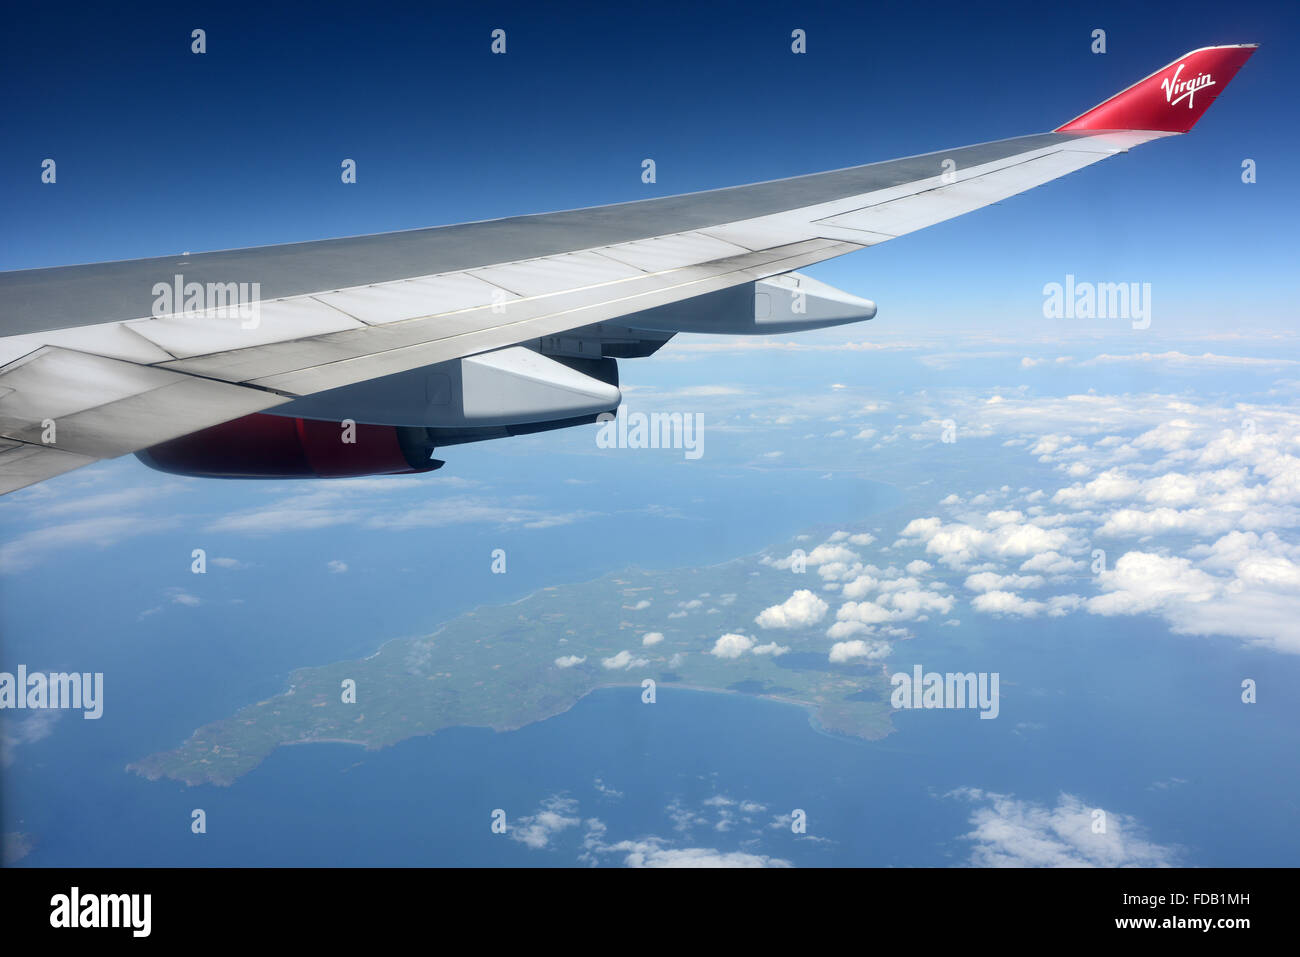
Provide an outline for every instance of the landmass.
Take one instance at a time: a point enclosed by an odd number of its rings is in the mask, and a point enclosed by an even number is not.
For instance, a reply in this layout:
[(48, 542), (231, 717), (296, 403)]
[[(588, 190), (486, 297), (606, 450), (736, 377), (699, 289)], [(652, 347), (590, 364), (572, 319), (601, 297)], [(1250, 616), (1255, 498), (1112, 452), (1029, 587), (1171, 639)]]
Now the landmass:
[[(805, 706), (820, 729), (874, 740), (891, 732), (888, 682), (879, 663), (830, 664), (824, 622), (806, 629), (759, 629), (753, 622), (758, 613), (796, 588), (818, 588), (817, 578), (776, 570), (754, 556), (703, 569), (625, 570), (585, 583), (544, 588), (514, 603), (475, 608), (425, 636), (390, 640), (370, 657), (295, 670), (287, 691), (200, 728), (178, 748), (149, 755), (126, 768), (153, 780), (169, 778), (191, 785), (228, 785), (255, 768), (280, 745), (344, 741), (375, 749), (454, 726), (486, 727), (505, 732), (565, 712), (584, 696), (599, 688), (626, 686), (628, 694), (642, 695), (642, 681), (777, 699)], [(752, 636), (756, 644), (776, 643), (785, 652), (719, 657), (711, 653), (718, 638), (727, 632)], [(660, 633), (663, 639), (645, 646), (646, 633)], [(355, 687), (355, 702), (346, 701), (348, 687)]]

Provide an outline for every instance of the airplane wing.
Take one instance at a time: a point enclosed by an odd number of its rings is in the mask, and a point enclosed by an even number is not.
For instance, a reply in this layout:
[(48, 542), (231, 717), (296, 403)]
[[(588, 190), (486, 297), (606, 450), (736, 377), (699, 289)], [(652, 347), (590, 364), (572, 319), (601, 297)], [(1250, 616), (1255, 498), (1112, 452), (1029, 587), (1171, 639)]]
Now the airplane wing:
[[(465, 368), (450, 385), (467, 393), (505, 381), (515, 404), (563, 394), (555, 408), (574, 412), (611, 398), (571, 361), (561, 370), (517, 347), (612, 323), (634, 345), (640, 329), (710, 331), (706, 323), (673, 325), (674, 304), (711, 303), (740, 286), (756, 304), (761, 283), (778, 283), (793, 270), (901, 236), (1002, 200), (1154, 139), (1188, 132), (1254, 50), (1254, 44), (1194, 50), (1054, 131), (771, 182), (601, 207), (340, 239), (139, 260), (0, 273), (0, 495), (100, 459), (142, 450), (253, 414), (460, 359)], [(502, 402), (481, 397), (503, 422)]]

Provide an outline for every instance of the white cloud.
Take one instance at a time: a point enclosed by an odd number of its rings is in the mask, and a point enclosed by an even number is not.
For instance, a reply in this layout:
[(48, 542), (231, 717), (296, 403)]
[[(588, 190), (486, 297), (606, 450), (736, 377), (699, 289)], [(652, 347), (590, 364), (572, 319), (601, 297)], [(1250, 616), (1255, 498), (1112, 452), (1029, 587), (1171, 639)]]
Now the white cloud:
[(1044, 579), (1039, 576), (1001, 575), (994, 572), (981, 572), (967, 577), (965, 581), (965, 587), (971, 591), (984, 592), (1017, 588), (1035, 588), (1044, 585)]
[(996, 615), (1010, 615), (1022, 617), (1033, 617), (1043, 612), (1047, 608), (1043, 602), (1027, 600), (1010, 592), (997, 590), (986, 592), (975, 597), (970, 604), (978, 611)]
[(1088, 610), (1099, 615), (1134, 614), (1155, 611), (1175, 601), (1196, 603), (1207, 601), (1219, 591), (1221, 582), (1204, 572), (1194, 568), (1189, 560), (1146, 552), (1135, 551), (1124, 554), (1112, 568), (1098, 576), (1105, 593), (1088, 600)]
[(761, 627), (767, 629), (775, 628), (788, 629), (809, 627), (822, 620), (828, 611), (828, 605), (823, 599), (807, 589), (796, 590), (784, 603), (771, 606), (761, 612), (754, 620)]
[(544, 801), (541, 808), (535, 814), (523, 817), (508, 825), (507, 832), (511, 838), (533, 849), (543, 849), (549, 846), (553, 837), (563, 831), (578, 826), (582, 820), (574, 814), (578, 806), (575, 800), (555, 796)]
[[(595, 865), (608, 856), (628, 867), (790, 867), (789, 861), (752, 850), (753, 840), (743, 842), (752, 849), (729, 851), (705, 847), (676, 847), (672, 841), (655, 836), (646, 836), (633, 840), (611, 841), (607, 840), (608, 826), (597, 817), (581, 818), (576, 800), (558, 794), (545, 800), (537, 811), (510, 823), (507, 832), (511, 839), (535, 851), (554, 849), (565, 833), (582, 829), (580, 861)], [(675, 829), (684, 834), (695, 827), (709, 824), (709, 814), (716, 814), (717, 820), (712, 829), (721, 833), (743, 825), (754, 835), (762, 834), (763, 826), (753, 819), (767, 810), (764, 804), (749, 800), (737, 801), (720, 795), (703, 802), (707, 810), (688, 809), (675, 800), (667, 811), (675, 822)], [(594, 789), (605, 798), (622, 799), (623, 793), (605, 785), (600, 778), (595, 778)]]
[(852, 580), (845, 583), (841, 591), (844, 598), (856, 600), (862, 599), (879, 585), (879, 580), (869, 574), (862, 574)]
[(1207, 352), (1199, 356), (1191, 355), (1176, 351), (1169, 351), (1164, 353), (1102, 354), (1079, 364), (1086, 366), (1114, 364), (1161, 364), (1172, 367), (1191, 368), (1249, 369), (1286, 367), (1300, 364), (1295, 360), (1271, 357), (1265, 358), (1219, 355)]
[(445, 480), (419, 477), (415, 483), (396, 475), (376, 478), (338, 479), (282, 498), (270, 504), (223, 515), (207, 524), (206, 531), (237, 533), (260, 536), (349, 525), (400, 532), (419, 528), (436, 528), (462, 524), (487, 524), (505, 528), (544, 529), (595, 517), (596, 513), (583, 511), (563, 512), (538, 508), (526, 497), (497, 499), (468, 495), (455, 495), (432, 499), (404, 499), (402, 495), (427, 488), (430, 481), (445, 484)]
[(608, 670), (626, 670), (643, 667), (649, 663), (649, 659), (633, 657), (632, 653), (625, 649), (610, 657), (602, 659), (602, 666)]
[(648, 632), (642, 636), (642, 642), (643, 646), (648, 647), (661, 643), (664, 639), (664, 634), (657, 632)]
[(834, 623), (826, 630), (827, 637), (837, 640), (846, 639), (859, 634), (873, 634), (876, 629), (859, 621), (841, 620)]
[(24, 570), (47, 559), (57, 552), (71, 548), (108, 548), (130, 538), (166, 530), (180, 523), (175, 517), (157, 518), (129, 514), (98, 516), (65, 523), (40, 527), (17, 536), (0, 546), (0, 573), (10, 573)]
[[(824, 563), (837, 562), (848, 564), (860, 561), (860, 555), (843, 545), (829, 543), (818, 546), (811, 551), (806, 553), (805, 561), (806, 565), (814, 567)], [(780, 569), (790, 569), (795, 562), (798, 556), (794, 552), (782, 559), (764, 559), (764, 563)]]
[(900, 534), (900, 544), (924, 543), (926, 552), (936, 555), (940, 562), (954, 568), (963, 568), (982, 558), (1001, 558), (1024, 557), (1051, 551), (1069, 550), (1071, 546), (1078, 547), (1069, 528), (1045, 529), (1034, 523), (1007, 520), (1009, 513), (992, 512), (1000, 521), (993, 521), (994, 528), (985, 529), (966, 523), (945, 524), (937, 516), (912, 520)]
[(1051, 575), (1061, 575), (1081, 570), (1085, 567), (1085, 563), (1079, 560), (1067, 558), (1056, 551), (1051, 550), (1036, 555), (1028, 559), (1020, 565), (1020, 570), (1026, 572), (1040, 572)]
[(893, 616), (890, 611), (873, 602), (867, 601), (856, 602), (850, 601), (841, 605), (837, 612), (837, 619), (842, 622), (856, 622), (866, 625), (872, 625), (891, 620)]
[(623, 855), (623, 863), (630, 868), (786, 868), (792, 866), (788, 860), (741, 851), (726, 851), (704, 848), (670, 848), (660, 839), (644, 839), (636, 841), (624, 841), (603, 846), (601, 850), (607, 853), (617, 853)]
[(1300, 618), (1300, 565), (1279, 551), (1270, 551), (1267, 547), (1241, 551), (1242, 537), (1226, 542), (1222, 553), (1210, 552), (1210, 561), (1224, 562), (1227, 555), (1234, 555), (1231, 577), (1220, 578), (1194, 566), (1188, 558), (1135, 551), (1124, 554), (1113, 568), (1099, 576), (1103, 593), (1086, 601), (1086, 611), (1104, 616), (1154, 613), (1162, 615), (1176, 634), (1232, 636), (1288, 653), (1300, 654), (1300, 633), (1294, 625)]
[(947, 615), (951, 610), (954, 603), (952, 597), (937, 592), (914, 588), (907, 588), (889, 592), (878, 599), (881, 604), (887, 604), (893, 609), (892, 618), (905, 620), (919, 618), (933, 612)]
[(874, 660), (886, 657), (892, 652), (892, 647), (888, 642), (876, 640), (870, 641), (859, 639), (834, 643), (827, 658), (831, 664), (847, 663), (857, 659)]
[[(974, 829), (962, 837), (973, 845), (969, 864), (978, 867), (1165, 867), (1177, 864), (1181, 849), (1150, 842), (1134, 818), (1111, 810), (1089, 806), (1073, 795), (1061, 793), (1055, 807), (1015, 799), (1011, 796), (964, 787), (948, 795), (977, 804), (969, 820)], [(1094, 828), (1097, 810), (1104, 812), (1105, 831), (1098, 834)]]
[(586, 656), (569, 655), (560, 657), (554, 660), (555, 665), (560, 668), (570, 668), (583, 663), (587, 660)]
[(47, 710), (34, 712), (22, 718), (14, 718), (12, 712), (0, 724), (0, 767), (8, 767), (16, 761), (18, 750), (21, 746), (34, 743), (49, 737), (62, 712), (55, 710)]
[(719, 637), (710, 653), (716, 657), (726, 659), (734, 659), (740, 657), (754, 646), (754, 640), (741, 634), (728, 633)]

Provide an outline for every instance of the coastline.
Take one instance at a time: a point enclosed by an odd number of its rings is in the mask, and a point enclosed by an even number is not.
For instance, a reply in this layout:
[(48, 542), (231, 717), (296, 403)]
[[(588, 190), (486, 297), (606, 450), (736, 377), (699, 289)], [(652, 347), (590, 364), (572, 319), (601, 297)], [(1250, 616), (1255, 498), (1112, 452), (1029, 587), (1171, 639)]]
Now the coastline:
[[(499, 726), (468, 724), (450, 724), (427, 730), (416, 731), (403, 737), (382, 743), (337, 737), (301, 738), (278, 742), (253, 764), (232, 777), (210, 776), (198, 779), (185, 778), (152, 768), (146, 769), (141, 763), (166, 752), (160, 752), (126, 765), (125, 770), (155, 782), (164, 778), (181, 782), (188, 787), (210, 784), (229, 787), (234, 781), (255, 769), (280, 747), (320, 744), (338, 744), (362, 747), (368, 751), (380, 751), (419, 737), (428, 737), (453, 728), (480, 728), (497, 733), (510, 733), (564, 714), (596, 692), (615, 689), (641, 689), (640, 682), (616, 681), (592, 686), (564, 706), (516, 724)], [(813, 730), (837, 738), (877, 742), (895, 731), (892, 720), (881, 735), (854, 734), (825, 725), (819, 718), (820, 707), (817, 703), (781, 695), (758, 694), (727, 688), (712, 687), (680, 682), (658, 682), (656, 686), (705, 694), (735, 696), (796, 707), (804, 711)]]

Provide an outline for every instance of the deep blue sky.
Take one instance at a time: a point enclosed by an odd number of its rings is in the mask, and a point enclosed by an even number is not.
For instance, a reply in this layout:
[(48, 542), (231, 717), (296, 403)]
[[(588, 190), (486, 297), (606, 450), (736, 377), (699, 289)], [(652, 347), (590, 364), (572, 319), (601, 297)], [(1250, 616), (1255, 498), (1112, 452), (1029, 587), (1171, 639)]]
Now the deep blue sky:
[[(1263, 46), (1190, 136), (1151, 145), (1001, 205), (821, 268), (816, 274), (881, 302), (881, 321), (988, 322), (1037, 314), (1043, 284), (1073, 274), (1099, 280), (1152, 282), (1166, 321), (1290, 329), (1297, 251), (1292, 222), (1297, 205), (1294, 82), (1300, 19), (1294, 4), (1220, 3), (1200, 4), (862, 4), (592, 5), (580, 14), (552, 4), (291, 7), (269, 4), (166, 4), (154, 9), (31, 5), (10, 9), (0, 45), (6, 100), (0, 198), (5, 223), (0, 268), (12, 269), (321, 238), (606, 203), (781, 177), (1050, 129), (1195, 46), (1258, 41)], [(793, 56), (788, 35), (797, 26), (809, 32), (809, 54)], [(359, 162), (356, 186), (339, 183), (339, 163), (347, 156)], [(508, 30), (508, 55), (489, 54), (490, 30)], [(58, 162), (58, 184), (40, 184), (40, 162), (50, 156)], [(1258, 184), (1240, 184), (1240, 162), (1248, 156), (1258, 162)], [(192, 28), (207, 29), (208, 53), (190, 54)], [(658, 162), (658, 184), (640, 183), (640, 161)], [(1090, 54), (1090, 32), (1107, 30), (1108, 53)]]

